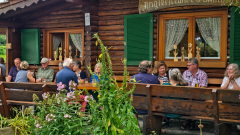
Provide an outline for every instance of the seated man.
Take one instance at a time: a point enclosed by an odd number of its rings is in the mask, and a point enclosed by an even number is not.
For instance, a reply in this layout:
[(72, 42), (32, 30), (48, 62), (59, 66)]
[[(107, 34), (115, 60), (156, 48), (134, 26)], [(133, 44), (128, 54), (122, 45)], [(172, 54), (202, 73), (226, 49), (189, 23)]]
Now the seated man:
[(198, 60), (196, 58), (192, 58), (188, 60), (187, 65), (188, 70), (187, 70), (183, 73), (183, 77), (185, 81), (189, 83), (189, 86), (194, 87), (195, 87), (195, 84), (198, 84), (198, 87), (207, 87), (208, 83), (208, 78), (206, 73), (198, 68)]
[(63, 67), (64, 67), (62, 70), (57, 73), (56, 80), (56, 84), (60, 82), (62, 82), (62, 84), (65, 84), (66, 88), (68, 91), (69, 92), (70, 92), (69, 87), (69, 83), (71, 80), (75, 82), (76, 84), (78, 83), (78, 79), (76, 74), (74, 74), (76, 73), (72, 71), (73, 69), (74, 64), (72, 59), (70, 58), (66, 58), (63, 63)]
[[(145, 60), (141, 62), (140, 61), (139, 70), (139, 74), (133, 75), (131, 79), (134, 79), (135, 77), (136, 82), (139, 83), (155, 84), (159, 84), (159, 81), (157, 76), (151, 75), (152, 69), (152, 62), (150, 61)], [(146, 110), (139, 110), (137, 108), (135, 112), (134, 110), (134, 115), (138, 120), (138, 115), (144, 115), (148, 114), (148, 111)], [(165, 132), (163, 129), (161, 132)]]
[(4, 60), (1, 56), (0, 58), (0, 66), (2, 69), (3, 82), (4, 81), (6, 81), (5, 76), (6, 78), (6, 65), (4, 64)]
[(15, 82), (16, 76), (18, 72), (20, 69), (20, 65), (21, 61), (20, 58), (16, 58), (14, 61), (15, 66), (12, 66), (8, 75), (6, 82)]
[(42, 81), (43, 76), (45, 80), (46, 77), (46, 82), (52, 82), (54, 77), (54, 70), (48, 66), (49, 62), (49, 61), (48, 59), (44, 57), (44, 59), (43, 57), (40, 63), (42, 64), (42, 67), (38, 69), (36, 76), (36, 82), (42, 82)]
[(135, 76), (135, 80), (139, 83), (157, 84), (159, 84), (159, 82), (157, 76), (151, 75), (152, 69), (152, 62), (150, 61), (145, 60), (145, 61), (140, 62), (139, 68), (139, 72), (141, 73), (132, 76), (132, 80)]

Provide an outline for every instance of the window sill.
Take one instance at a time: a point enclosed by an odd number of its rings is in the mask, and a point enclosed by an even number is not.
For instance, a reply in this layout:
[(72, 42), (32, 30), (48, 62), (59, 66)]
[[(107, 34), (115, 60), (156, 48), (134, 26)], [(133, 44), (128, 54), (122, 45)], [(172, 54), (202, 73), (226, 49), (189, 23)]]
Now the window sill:
[[(199, 63), (199, 67), (202, 68), (226, 68), (226, 62), (221, 62), (217, 61), (219, 62), (213, 61), (200, 61)], [(182, 62), (180, 61), (176, 62), (172, 61), (165, 61), (165, 63), (166, 63), (168, 67), (187, 67), (187, 61)]]

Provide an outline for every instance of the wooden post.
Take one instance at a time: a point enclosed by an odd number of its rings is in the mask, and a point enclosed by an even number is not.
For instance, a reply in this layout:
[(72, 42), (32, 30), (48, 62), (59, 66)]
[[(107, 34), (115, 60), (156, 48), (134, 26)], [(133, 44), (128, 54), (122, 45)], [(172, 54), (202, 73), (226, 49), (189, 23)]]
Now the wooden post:
[(4, 89), (5, 90), (4, 84), (1, 82), (0, 83), (1, 92), (2, 98), (2, 103), (4, 107), (4, 109), (5, 117), (10, 118), (10, 116), (9, 113), (10, 113), (6, 100), (5, 93)]
[(215, 135), (230, 135), (231, 133), (231, 124), (221, 123), (219, 123), (219, 115), (218, 108), (219, 110), (218, 105), (218, 93), (217, 89), (213, 89), (212, 91), (213, 101), (213, 106), (214, 122), (214, 129)]
[[(91, 54), (92, 49), (91, 51), (92, 42), (91, 41), (93, 40), (94, 41), (97, 39), (92, 39), (92, 38), (93, 34), (96, 34), (94, 33), (98, 32), (98, 28), (97, 23), (92, 23), (98, 21), (98, 15), (97, 17), (98, 7), (93, 3), (95, 2), (91, 0), (87, 1), (89, 2), (88, 4), (84, 5), (82, 9), (83, 9), (84, 14), (86, 13), (90, 13), (90, 26), (84, 26), (85, 40), (85, 54), (87, 54), (83, 57), (84, 59), (84, 65), (86, 66), (90, 66), (91, 64), (91, 59), (92, 53)], [(90, 74), (89, 70), (85, 69), (87, 70), (85, 70), (88, 78), (90, 78), (91, 75)], [(94, 18), (95, 18), (95, 20), (91, 19)], [(93, 15), (95, 14), (96, 12), (96, 15)], [(93, 12), (94, 14), (92, 14)], [(92, 66), (94, 66), (93, 64)]]
[(152, 102), (150, 101), (152, 101), (151, 90), (151, 85), (147, 85), (146, 88), (147, 92), (148, 90), (147, 94), (148, 110), (148, 119), (150, 120), (147, 120), (147, 125), (148, 133), (150, 128), (150, 132), (154, 131), (158, 134), (161, 134), (162, 122), (162, 116), (157, 116), (152, 114), (152, 105), (151, 107)]

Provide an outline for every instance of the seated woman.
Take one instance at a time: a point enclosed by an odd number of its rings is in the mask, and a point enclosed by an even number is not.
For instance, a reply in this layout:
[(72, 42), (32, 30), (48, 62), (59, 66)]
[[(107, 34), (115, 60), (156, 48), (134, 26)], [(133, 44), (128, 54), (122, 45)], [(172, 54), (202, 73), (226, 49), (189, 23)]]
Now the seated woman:
[[(186, 86), (188, 85), (186, 81), (184, 80), (180, 71), (178, 68), (172, 68), (174, 69), (170, 69), (169, 72), (169, 81), (170, 79), (169, 83), (164, 83), (161, 85), (165, 85), (180, 86)], [(168, 121), (171, 118), (177, 118), (183, 116), (179, 114), (165, 113), (164, 114), (167, 118)], [(186, 129), (187, 123), (188, 125), (189, 120), (185, 122), (184, 122), (181, 127), (182, 129)], [(178, 98), (164, 97), (163, 98), (171, 99), (169, 98), (173, 99), (177, 99)], [(192, 123), (193, 125), (196, 123)], [(192, 128), (194, 128), (193, 126)]]
[(158, 61), (154, 66), (154, 68), (152, 72), (153, 75), (157, 76), (160, 83), (161, 86), (163, 83), (169, 83), (169, 79), (168, 68), (165, 62), (163, 61)]
[[(238, 64), (233, 63), (229, 65), (228, 66), (226, 70), (224, 75), (226, 76), (223, 79), (223, 81), (221, 87), (223, 89), (233, 89), (240, 90), (240, 73)], [(240, 125), (237, 125), (237, 127), (240, 131)]]
[(16, 77), (15, 82), (30, 82), (35, 83), (35, 80), (32, 75), (30, 71), (28, 71), (29, 65), (27, 61), (22, 61), (20, 64), (20, 69), (17, 74)]
[(101, 68), (102, 64), (101, 63), (97, 63), (95, 66), (93, 76), (91, 76), (91, 79), (90, 81), (91, 83), (94, 78), (98, 83), (99, 81), (98, 75), (102, 74), (101, 73)]
[(224, 75), (226, 76), (223, 79), (223, 81), (221, 87), (223, 89), (233, 89), (240, 90), (240, 73), (238, 64), (233, 63), (229, 65), (228, 66), (226, 70)]
[(85, 79), (87, 78), (86, 73), (82, 70), (81, 69), (81, 62), (77, 60), (73, 61), (74, 64), (73, 69), (73, 70), (76, 74), (78, 78), (78, 82), (79, 84), (82, 83), (80, 84), (85, 83)]

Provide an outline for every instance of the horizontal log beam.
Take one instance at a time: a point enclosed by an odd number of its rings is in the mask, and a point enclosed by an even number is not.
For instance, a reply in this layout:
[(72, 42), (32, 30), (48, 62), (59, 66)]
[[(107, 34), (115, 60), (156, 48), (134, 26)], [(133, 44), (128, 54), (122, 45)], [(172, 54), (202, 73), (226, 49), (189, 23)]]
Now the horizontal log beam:
[(124, 19), (120, 19), (122, 20), (110, 20), (102, 21), (98, 21), (98, 25), (100, 26), (105, 25), (123, 25), (124, 23)]
[(113, 0), (111, 1), (100, 1), (99, 6), (106, 6), (111, 5), (109, 6), (113, 5), (117, 6), (115, 5), (120, 5), (123, 4), (121, 5), (127, 4), (125, 5), (138, 2), (138, 0), (133, 0), (135, 1), (129, 0), (123, 0), (117, 1)]
[(69, 23), (55, 24), (49, 24), (35, 25), (28, 25), (24, 27), (28, 28), (59, 28), (74, 27), (83, 27), (84, 26), (84, 22), (76, 22), (74, 23)]
[(0, 20), (0, 27), (22, 27), (23, 26), (23, 22), (16, 22), (10, 21)]
[(123, 36), (124, 34), (124, 30), (120, 30), (118, 31), (99, 31), (98, 34), (100, 36)]
[(34, 13), (28, 14), (25, 16), (20, 18), (21, 21), (26, 21), (31, 20), (35, 18), (39, 18), (40, 17), (56, 11), (62, 10), (75, 5), (77, 4), (84, 3), (84, 0), (74, 0), (74, 2), (67, 3), (63, 3), (58, 5), (54, 7), (48, 8), (42, 9), (44, 10), (39, 10), (39, 11)]
[(124, 30), (124, 25), (113, 25), (111, 26), (99, 26), (99, 31), (111, 31), (120, 30)]
[(124, 19), (124, 15), (119, 15), (117, 16), (99, 16), (99, 21), (113, 20), (117, 20)]
[(99, 11), (98, 14), (100, 16), (106, 16), (117, 15), (121, 15), (134, 14), (138, 14), (139, 12), (140, 11), (136, 8), (137, 9), (131, 9), (119, 10), (105, 11)]
[(61, 19), (47, 20), (43, 20), (29, 21), (25, 23), (25, 25), (29, 25), (44, 24), (48, 24), (61, 23), (76, 22), (83, 22), (86, 20), (83, 18), (76, 18), (74, 19)]
[(111, 6), (113, 5), (107, 6), (102, 6), (98, 8), (100, 12), (101, 11), (105, 11), (114, 10), (127, 9), (131, 9), (138, 8), (138, 6), (139, 2), (137, 1), (134, 2), (129, 4), (122, 3), (124, 4), (118, 5)]

